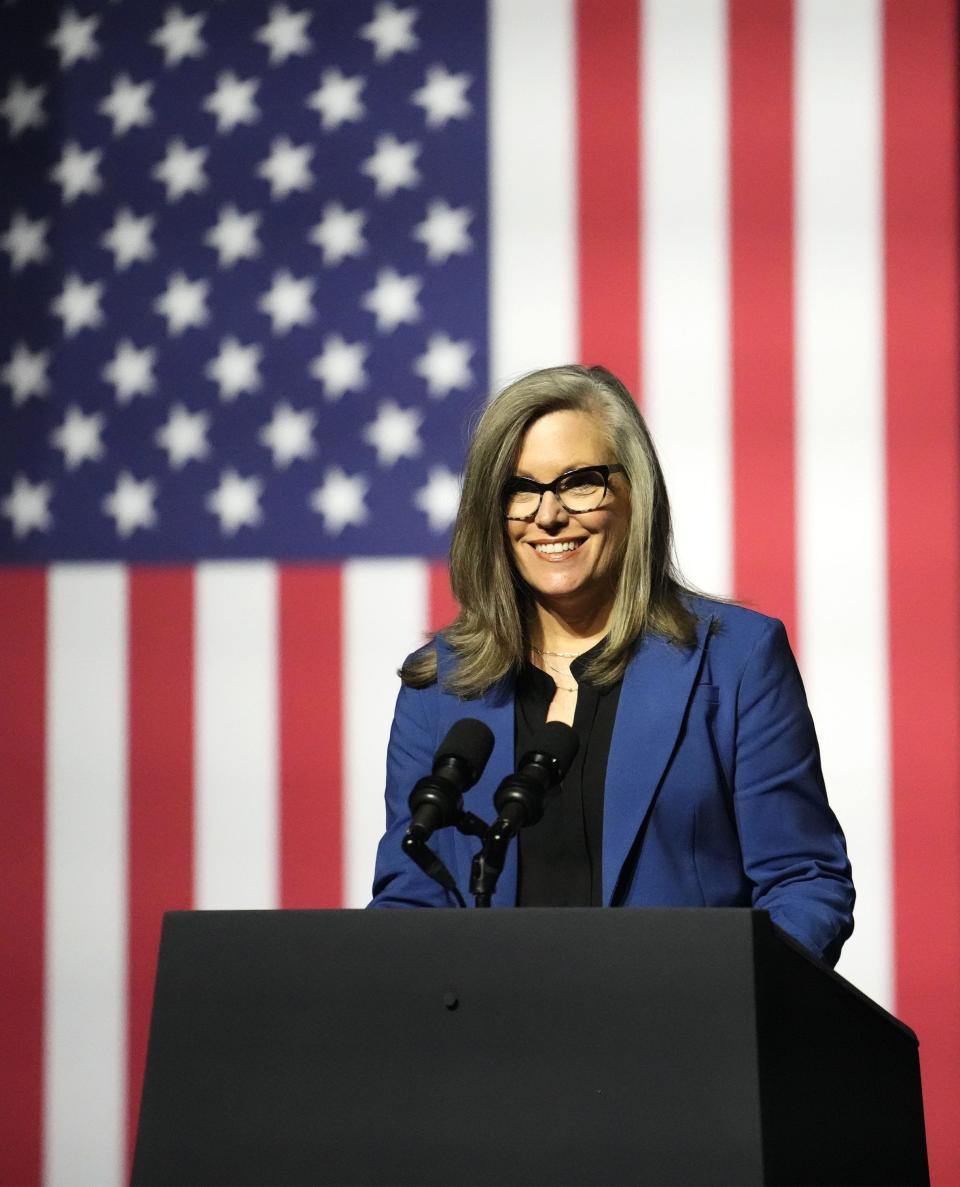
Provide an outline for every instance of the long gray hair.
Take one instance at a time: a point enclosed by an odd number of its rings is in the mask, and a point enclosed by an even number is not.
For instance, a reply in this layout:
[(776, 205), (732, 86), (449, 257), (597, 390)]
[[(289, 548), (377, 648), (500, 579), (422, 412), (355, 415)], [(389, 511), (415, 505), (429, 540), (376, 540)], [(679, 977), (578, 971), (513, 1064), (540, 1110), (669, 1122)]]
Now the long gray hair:
[[(567, 365), (535, 371), (513, 382), (488, 404), (475, 429), (467, 458), (462, 494), (451, 546), (450, 569), (452, 589), (461, 609), (455, 621), (440, 633), (453, 650), (457, 662), (445, 686), (460, 697), (478, 696), (504, 675), (518, 671), (528, 653), (532, 600), (512, 561), (500, 499), (507, 480), (513, 475), (525, 433), (532, 423), (548, 413), (567, 409), (597, 416), (606, 434), (610, 457), (622, 465), (630, 488), (630, 516), (605, 647), (585, 673), (594, 682), (608, 685), (621, 677), (637, 640), (645, 630), (654, 631), (680, 646), (693, 643), (696, 618), (680, 599), (684, 588), (673, 563), (670, 509), (664, 479), (648, 429), (630, 393), (619, 379), (602, 367)], [(423, 688), (437, 679), (436, 649), (428, 647), (415, 654), (399, 672), (405, 684)]]

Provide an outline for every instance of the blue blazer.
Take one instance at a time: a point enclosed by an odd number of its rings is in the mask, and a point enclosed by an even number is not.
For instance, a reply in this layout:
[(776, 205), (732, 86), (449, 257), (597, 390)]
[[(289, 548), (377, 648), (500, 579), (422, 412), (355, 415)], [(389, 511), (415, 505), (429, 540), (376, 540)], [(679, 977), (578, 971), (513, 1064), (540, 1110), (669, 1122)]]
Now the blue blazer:
[[(602, 848), (603, 903), (607, 906), (750, 906), (767, 910), (773, 921), (825, 962), (834, 964), (853, 925), (854, 890), (842, 831), (826, 799), (816, 736), (797, 667), (781, 622), (743, 608), (694, 597), (689, 603), (698, 617), (697, 645), (684, 649), (650, 633), (642, 639), (624, 673), (605, 779)], [(372, 907), (454, 906), (453, 897), (424, 875), (400, 850), (409, 815), (406, 799), (416, 780), (431, 769), (433, 754), (449, 727), (461, 717), (476, 717), (490, 725), (496, 741), (483, 777), (465, 797), (465, 807), (487, 821), (493, 818), (492, 796), (500, 781), (515, 769), (513, 679), (505, 677), (478, 699), (463, 700), (443, 689), (454, 658), (443, 639), (436, 639), (440, 680), (425, 689), (400, 689), (387, 756), (386, 831), (378, 849)], [(465, 895), (477, 840), (447, 829), (435, 834), (432, 843)], [(518, 848), (513, 844), (493, 902), (496, 907), (516, 905)]]

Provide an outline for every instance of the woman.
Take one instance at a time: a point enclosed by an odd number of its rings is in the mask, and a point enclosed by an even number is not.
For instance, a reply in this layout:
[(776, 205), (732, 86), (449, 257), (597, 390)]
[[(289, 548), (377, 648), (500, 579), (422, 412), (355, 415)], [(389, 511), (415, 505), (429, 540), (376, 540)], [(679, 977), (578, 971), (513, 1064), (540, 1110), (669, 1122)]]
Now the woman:
[[(454, 900), (401, 853), (409, 792), (453, 721), (469, 716), (484, 720), (494, 732), (495, 747), (482, 779), (465, 797), (466, 808), (489, 820), (493, 792), (544, 719), (572, 724), (581, 744), (574, 763), (538, 824), (521, 832), (498, 885), (493, 905), (755, 906), (822, 960), (834, 964), (852, 927), (853, 888), (842, 832), (826, 800), (817, 745), (800, 678), (781, 622), (745, 609), (699, 596), (682, 585), (673, 566), (670, 514), (664, 481), (648, 431), (626, 387), (605, 369), (568, 366), (533, 372), (506, 388), (486, 409), (473, 436), (451, 552), (451, 581), (461, 608), (457, 621), (405, 662), (387, 760), (387, 830), (377, 854), (374, 906), (454, 906)], [(446, 828), (432, 840), (460, 887), (466, 889), (477, 841)]]

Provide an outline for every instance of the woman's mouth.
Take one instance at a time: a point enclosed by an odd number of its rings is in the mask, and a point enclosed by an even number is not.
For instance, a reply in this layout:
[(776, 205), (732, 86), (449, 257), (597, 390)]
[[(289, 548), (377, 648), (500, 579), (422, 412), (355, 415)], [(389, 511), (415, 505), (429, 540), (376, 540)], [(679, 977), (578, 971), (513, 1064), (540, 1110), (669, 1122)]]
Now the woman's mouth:
[(560, 555), (576, 551), (585, 541), (581, 540), (569, 541), (534, 543), (532, 546), (539, 555)]

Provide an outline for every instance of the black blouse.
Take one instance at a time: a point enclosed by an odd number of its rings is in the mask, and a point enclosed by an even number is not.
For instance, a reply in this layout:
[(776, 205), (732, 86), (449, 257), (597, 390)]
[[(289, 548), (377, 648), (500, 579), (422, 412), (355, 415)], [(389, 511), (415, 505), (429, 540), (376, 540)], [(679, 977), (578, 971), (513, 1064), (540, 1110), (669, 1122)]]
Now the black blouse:
[[(602, 847), (603, 791), (608, 756), (622, 681), (601, 689), (584, 678), (583, 667), (603, 646), (603, 641), (570, 664), (579, 689), (573, 724), (580, 743), (577, 754), (559, 790), (549, 799), (541, 821), (519, 833), (518, 906), (602, 906)], [(515, 703), (515, 737), (517, 762), (526, 750), (536, 731), (543, 724), (557, 686), (549, 674), (529, 663), (524, 666), (517, 681)]]

